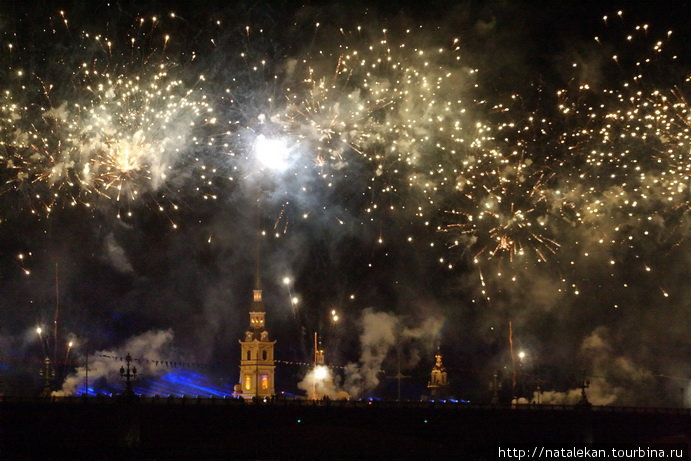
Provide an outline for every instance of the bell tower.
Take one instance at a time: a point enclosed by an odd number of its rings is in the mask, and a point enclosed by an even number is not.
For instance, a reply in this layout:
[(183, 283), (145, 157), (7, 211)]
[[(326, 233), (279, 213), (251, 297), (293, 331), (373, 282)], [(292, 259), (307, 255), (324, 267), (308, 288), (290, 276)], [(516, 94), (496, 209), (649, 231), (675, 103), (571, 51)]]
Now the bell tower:
[(427, 386), (430, 392), (432, 398), (437, 398), (444, 397), (448, 386), (447, 372), (442, 362), (442, 356), (439, 350), (435, 356), (435, 364), (431, 371), (430, 380)]
[(274, 378), (275, 367), (274, 358), (274, 350), (275, 340), (270, 340), (268, 332), (265, 327), (265, 310), (259, 280), (258, 269), (255, 280), (255, 287), (253, 291), (253, 297), (249, 312), (250, 328), (244, 335), (244, 340), (238, 340), (241, 346), (240, 379), (241, 396), (247, 399), (269, 397), (275, 395)]

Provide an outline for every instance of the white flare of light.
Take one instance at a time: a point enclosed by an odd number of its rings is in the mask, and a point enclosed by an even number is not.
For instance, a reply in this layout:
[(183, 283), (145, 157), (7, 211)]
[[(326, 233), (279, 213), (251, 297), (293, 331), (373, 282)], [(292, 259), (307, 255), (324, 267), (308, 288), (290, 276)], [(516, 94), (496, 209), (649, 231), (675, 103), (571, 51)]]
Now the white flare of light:
[(289, 167), (290, 153), (290, 149), (287, 142), (284, 138), (269, 138), (260, 133), (255, 140), (254, 149), (255, 156), (262, 166), (273, 171), (280, 172), (284, 171)]

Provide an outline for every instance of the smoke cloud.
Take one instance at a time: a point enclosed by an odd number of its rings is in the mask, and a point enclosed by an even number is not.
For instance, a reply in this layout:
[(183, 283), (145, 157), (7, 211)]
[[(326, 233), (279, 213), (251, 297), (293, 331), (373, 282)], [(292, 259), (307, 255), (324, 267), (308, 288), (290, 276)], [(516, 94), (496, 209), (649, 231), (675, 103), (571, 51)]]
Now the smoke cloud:
[[(137, 367), (137, 378), (155, 377), (167, 371), (164, 367), (156, 365), (155, 361), (165, 361), (170, 359), (172, 351), (172, 344), (174, 335), (172, 330), (156, 330), (146, 332), (129, 339), (121, 346), (115, 349), (98, 351), (93, 355), (89, 357), (89, 370), (88, 374), (90, 385), (98, 381), (100, 387), (110, 386), (118, 388), (122, 386), (122, 378), (120, 374), (120, 369), (124, 364), (124, 360), (116, 360), (111, 357), (124, 357), (129, 353), (133, 359), (133, 365)], [(79, 388), (85, 386), (86, 374), (86, 367), (78, 367), (75, 374), (68, 376), (63, 384), (62, 389), (52, 394), (58, 396), (67, 396), (75, 394)], [(136, 359), (143, 358), (149, 359), (142, 362)]]
[(351, 396), (341, 388), (339, 384), (340, 376), (334, 375), (328, 367), (320, 365), (310, 370), (298, 384), (298, 388), (306, 392), (308, 399), (318, 399), (326, 397), (333, 399), (347, 399)]
[[(632, 402), (660, 403), (659, 399), (650, 394), (650, 389), (655, 388), (653, 374), (646, 368), (637, 364), (629, 357), (616, 354), (609, 342), (609, 330), (605, 327), (599, 327), (583, 340), (580, 351), (581, 355), (589, 362), (589, 368), (582, 378), (587, 380), (586, 396), (589, 402), (594, 405), (625, 405)], [(578, 403), (582, 400), (582, 391), (579, 387), (564, 392), (550, 391), (533, 394), (533, 402), (540, 402), (544, 404), (561, 404), (570, 405)]]
[(133, 268), (128, 259), (124, 249), (118, 244), (113, 233), (107, 235), (105, 242), (106, 248), (106, 253), (110, 262), (115, 269), (122, 273), (128, 274), (133, 272)]
[(380, 379), (384, 362), (395, 347), (405, 347), (408, 352), (408, 362), (401, 365), (405, 367), (414, 367), (420, 359), (421, 355), (432, 355), (434, 344), (439, 340), (439, 332), (443, 322), (440, 318), (432, 317), (426, 319), (417, 326), (406, 326), (413, 320), (403, 317), (399, 317), (389, 312), (377, 312), (371, 308), (366, 308), (362, 313), (360, 324), (361, 329), (360, 340), (360, 346), (361, 352), (359, 362), (348, 364), (345, 369), (345, 377), (343, 388), (352, 396), (359, 397), (375, 390), (380, 383)]

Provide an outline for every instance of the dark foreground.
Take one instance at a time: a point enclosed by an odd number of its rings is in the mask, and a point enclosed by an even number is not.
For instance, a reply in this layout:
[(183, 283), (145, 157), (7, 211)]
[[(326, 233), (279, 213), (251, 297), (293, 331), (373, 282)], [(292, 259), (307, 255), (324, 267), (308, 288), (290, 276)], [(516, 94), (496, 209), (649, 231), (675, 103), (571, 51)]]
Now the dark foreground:
[(360, 458), (495, 459), (499, 447), (531, 447), (537, 444), (558, 447), (583, 446), (588, 443), (650, 445), (687, 443), (691, 438), (691, 414), (690, 410), (600, 407), (527, 406), (515, 408), (415, 402), (337, 402), (279, 401), (255, 404), (223, 399), (143, 399), (131, 402), (95, 397), (85, 399), (76, 397), (50, 400), (3, 399), (0, 403), (0, 459), (28, 458), (33, 459), (131, 459), (210, 458), (223, 459)]

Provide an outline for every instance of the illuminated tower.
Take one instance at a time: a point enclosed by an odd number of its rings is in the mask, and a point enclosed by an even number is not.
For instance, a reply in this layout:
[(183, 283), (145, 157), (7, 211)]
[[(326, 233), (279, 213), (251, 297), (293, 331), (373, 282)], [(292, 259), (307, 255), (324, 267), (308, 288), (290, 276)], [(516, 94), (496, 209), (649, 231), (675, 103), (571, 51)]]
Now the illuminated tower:
[(314, 331), (314, 367), (321, 366), (325, 365), (325, 352), (321, 345), (321, 341), (318, 340), (318, 333)]
[(240, 340), (241, 350), (240, 375), (240, 384), (243, 398), (264, 397), (270, 397), (275, 394), (274, 385), (274, 346), (276, 342), (269, 339), (269, 334), (265, 327), (265, 310), (262, 298), (262, 291), (259, 284), (259, 277), (257, 273), (249, 315), (250, 319), (250, 329), (245, 333), (244, 340)]
[(435, 356), (436, 362), (431, 372), (430, 380), (427, 387), (430, 391), (431, 398), (436, 398), (443, 397), (448, 385), (446, 368), (443, 366), (441, 353), (438, 351)]

